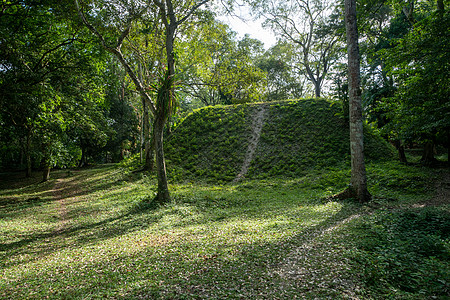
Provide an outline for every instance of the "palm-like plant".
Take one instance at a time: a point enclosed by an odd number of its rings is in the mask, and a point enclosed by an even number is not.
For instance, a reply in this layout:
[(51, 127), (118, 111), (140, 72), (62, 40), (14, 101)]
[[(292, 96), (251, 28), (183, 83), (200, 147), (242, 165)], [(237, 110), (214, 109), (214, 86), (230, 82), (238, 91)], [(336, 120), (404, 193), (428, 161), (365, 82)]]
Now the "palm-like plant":
[(168, 69), (164, 69), (163, 71), (158, 72), (157, 79), (154, 84), (150, 85), (150, 89), (156, 96), (156, 119), (161, 122), (165, 122), (169, 117), (175, 113), (178, 107), (178, 101), (175, 93), (175, 89), (178, 83), (177, 82), (174, 75), (170, 75)]

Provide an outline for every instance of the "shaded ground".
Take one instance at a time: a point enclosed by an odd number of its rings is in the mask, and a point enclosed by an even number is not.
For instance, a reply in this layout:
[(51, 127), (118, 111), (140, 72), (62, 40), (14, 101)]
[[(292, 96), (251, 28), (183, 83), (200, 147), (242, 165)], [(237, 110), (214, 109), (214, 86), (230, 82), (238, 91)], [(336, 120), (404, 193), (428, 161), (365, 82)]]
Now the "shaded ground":
[(443, 172), (442, 177), (436, 181), (434, 187), (436, 191), (436, 193), (430, 200), (426, 202), (428, 204), (426, 205), (431, 205), (436, 206), (448, 204), (450, 203), (450, 171), (449, 169), (441, 171)]
[[(0, 299), (46, 298), (173, 299), (376, 299), (384, 298), (367, 292), (367, 288), (348, 257), (343, 255), (347, 250), (346, 235), (349, 225), (374, 212), (373, 208), (350, 202), (339, 202), (323, 199), (341, 188), (337, 183), (346, 182), (345, 172), (314, 174), (309, 178), (256, 181), (226, 185), (208, 185), (200, 183), (173, 183), (170, 187), (174, 201), (163, 207), (152, 207), (145, 204), (152, 195), (156, 180), (143, 174), (132, 174), (111, 165), (79, 171), (59, 171), (52, 173), (51, 182), (42, 184), (30, 182), (0, 191), (0, 249)], [(448, 204), (448, 173), (436, 183), (437, 193), (429, 202), (439, 206)], [(398, 206), (403, 201), (410, 203), (418, 195), (407, 196), (410, 185), (408, 180), (400, 189), (404, 195), (396, 200)], [(393, 175), (383, 169), (378, 172), (377, 183), (387, 179), (392, 180)], [(393, 182), (402, 184), (405, 174), (399, 173)], [(413, 180), (422, 180), (415, 174)], [(26, 201), (37, 196), (38, 200)]]

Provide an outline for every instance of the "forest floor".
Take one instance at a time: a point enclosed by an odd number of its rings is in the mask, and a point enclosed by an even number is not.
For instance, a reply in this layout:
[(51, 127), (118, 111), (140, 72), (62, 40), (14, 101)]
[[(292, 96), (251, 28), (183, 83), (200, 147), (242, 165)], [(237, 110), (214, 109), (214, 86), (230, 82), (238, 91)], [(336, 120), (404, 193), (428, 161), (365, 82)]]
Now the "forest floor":
[(40, 183), (38, 177), (24, 180), (17, 174), (0, 174), (0, 299), (95, 299), (99, 298), (120, 299), (391, 299), (447, 299), (450, 295), (450, 174), (448, 169), (429, 169), (417, 165), (409, 166), (389, 162), (368, 165), (369, 187), (375, 198), (368, 204), (360, 204), (353, 201), (335, 201), (331, 196), (345, 188), (350, 173), (346, 167), (312, 172), (301, 178), (277, 178), (261, 180), (243, 180), (238, 183), (217, 185), (194, 181), (175, 182), (170, 185), (173, 200), (165, 206), (155, 206), (147, 202), (154, 197), (156, 180), (148, 174), (132, 172), (120, 165), (108, 165), (79, 170), (61, 170), (53, 172), (50, 182)]

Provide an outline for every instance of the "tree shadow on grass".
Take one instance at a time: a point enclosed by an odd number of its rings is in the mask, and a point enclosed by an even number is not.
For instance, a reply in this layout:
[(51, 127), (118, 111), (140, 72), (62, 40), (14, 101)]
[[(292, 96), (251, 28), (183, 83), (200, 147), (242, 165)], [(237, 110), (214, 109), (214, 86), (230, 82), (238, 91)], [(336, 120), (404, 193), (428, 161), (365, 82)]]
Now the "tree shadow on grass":
[[(146, 229), (151, 226), (155, 226), (156, 238), (166, 235), (171, 243), (158, 243), (137, 249), (137, 254), (119, 255), (114, 261), (100, 257), (82, 267), (88, 271), (75, 274), (71, 277), (46, 271), (42, 274), (35, 270), (16, 282), (19, 289), (29, 282), (40, 283), (35, 288), (47, 295), (55, 282), (43, 282), (43, 278), (53, 278), (63, 286), (74, 286), (72, 292), (75, 296), (99, 295), (105, 290), (110, 295), (123, 288), (122, 283), (113, 278), (119, 274), (137, 285), (142, 281), (147, 282), (142, 288), (125, 287), (126, 295), (133, 297), (156, 295), (163, 298), (182, 298), (194, 294), (199, 287), (204, 298), (215, 293), (217, 287), (224, 290), (215, 295), (222, 296), (239, 297), (237, 293), (243, 290), (250, 294), (257, 291), (260, 295), (271, 295), (266, 289), (267, 284), (274, 282), (283, 283), (283, 279), (273, 274), (268, 277), (267, 272), (278, 265), (283, 257), (291, 253), (293, 249), (309, 243), (324, 231), (335, 226), (353, 214), (355, 210), (352, 203), (343, 203), (339, 212), (327, 218), (318, 224), (299, 228), (298, 235), (282, 243), (277, 242), (261, 243), (257, 241), (236, 245), (232, 242), (220, 241), (212, 243), (213, 253), (205, 252), (201, 234), (193, 233), (179, 242), (171, 231), (190, 226), (202, 226), (213, 222), (212, 228), (223, 226), (238, 220), (256, 221), (262, 218), (270, 218), (275, 214), (297, 214), (291, 208), (278, 201), (274, 207), (264, 201), (280, 194), (280, 186), (247, 192), (238, 188), (228, 192), (196, 194), (178, 195), (174, 204), (160, 207), (148, 201), (150, 196), (142, 198), (133, 205), (113, 216), (83, 224), (56, 229), (50, 232), (33, 233), (21, 236), (19, 240), (0, 244), (2, 267), (7, 268), (40, 260), (44, 257), (65, 250), (85, 248), (90, 245), (99, 245), (111, 239)], [(92, 190), (79, 192), (85, 194), (110, 188), (124, 179), (120, 177), (103, 182), (92, 181)], [(142, 261), (143, 257), (150, 257), (138, 269), (149, 269), (132, 276), (121, 266), (125, 265), (132, 269), (137, 266), (129, 264), (135, 261)], [(311, 211), (326, 204), (323, 200), (315, 199), (295, 204), (311, 207)], [(96, 272), (104, 273), (114, 267), (120, 270), (93, 280), (91, 275)], [(190, 250), (200, 253), (193, 258), (188, 258), (182, 249)], [(61, 265), (63, 273), (78, 265), (76, 258), (72, 258), (75, 266)], [(176, 222), (164, 225), (163, 218), (179, 218)], [(93, 174), (80, 174), (77, 180), (87, 180)], [(69, 288), (57, 290), (61, 294), (69, 293)], [(174, 270), (171, 276), (161, 269)], [(274, 232), (283, 230), (283, 225), (278, 225)], [(154, 253), (167, 252), (167, 256), (158, 256)], [(196, 220), (189, 217), (191, 212), (197, 215)], [(310, 210), (305, 210), (299, 217), (303, 216)], [(90, 213), (91, 208), (87, 207), (85, 213)], [(159, 281), (166, 282), (161, 285), (154, 283)], [(272, 230), (269, 228), (261, 228), (257, 230)], [(84, 211), (73, 211), (78, 215)], [(227, 248), (233, 249), (229, 254)], [(245, 278), (250, 274), (252, 279)]]
[[(285, 258), (291, 255), (295, 250), (311, 243), (319, 236), (343, 222), (359, 211), (356, 205), (343, 203), (341, 210), (318, 224), (299, 230), (298, 234), (286, 240), (279, 240), (271, 242), (243, 242), (236, 244), (232, 241), (219, 241), (210, 243), (206, 249), (200, 236), (193, 235), (190, 239), (174, 240), (168, 244), (162, 243), (140, 247), (133, 253), (129, 254), (119, 252), (113, 257), (100, 257), (81, 265), (77, 258), (72, 258), (74, 265), (59, 265), (56, 270), (46, 270), (43, 274), (38, 271), (30, 273), (14, 282), (15, 286), (11, 286), (3, 291), (18, 289), (25, 293), (28, 288), (37, 289), (44, 297), (54, 291), (54, 296), (71, 297), (84, 297), (88, 295), (95, 297), (107, 295), (117, 298), (150, 298), (154, 299), (215, 298), (266, 299), (298, 295), (301, 283), (285, 279), (274, 273), (274, 269), (285, 263)], [(159, 210), (158, 207), (137, 205), (125, 214), (82, 227), (74, 228), (61, 234), (78, 236), (78, 246), (123, 234), (139, 229), (139, 218)], [(98, 229), (94, 234), (84, 238), (80, 235), (83, 230)], [(104, 233), (102, 226), (114, 224), (110, 230)], [(36, 239), (45, 239), (47, 236), (35, 236)], [(53, 278), (51, 282), (44, 278)], [(91, 276), (99, 273), (102, 276)], [(85, 271), (74, 271), (78, 269)]]
[(42, 174), (32, 173), (32, 177), (25, 177), (25, 172), (4, 172), (0, 174), (0, 191), (6, 190), (21, 189), (28, 187), (28, 186), (37, 184), (42, 181)]
[[(101, 220), (96, 222), (64, 228), (42, 233), (33, 233), (21, 236), (21, 240), (7, 243), (0, 243), (0, 257), (4, 256), (6, 258), (12, 254), (17, 255), (29, 252), (31, 244), (36, 244), (36, 249), (30, 250), (38, 257), (69, 247), (73, 247), (73, 244), (68, 245), (63, 241), (67, 239), (73, 240), (74, 238), (77, 246), (82, 246), (91, 242), (98, 242), (102, 240), (111, 238), (145, 228), (139, 220), (145, 220), (145, 224), (156, 222), (161, 216), (151, 215), (151, 211), (155, 211), (159, 208), (159, 204), (143, 202), (138, 205), (133, 206), (130, 210), (119, 215)], [(1, 263), (5, 268), (16, 264)], [(45, 241), (47, 243), (38, 244)], [(24, 263), (23, 260), (18, 263)]]
[[(235, 208), (243, 204), (231, 200), (228, 202), (223, 196), (216, 199), (211, 199), (207, 197), (202, 199), (197, 199), (189, 203), (181, 203), (180, 205), (192, 210), (200, 216), (194, 220), (178, 216), (179, 212), (178, 207), (161, 207), (153, 202), (149, 201), (151, 196), (147, 196), (135, 202), (135, 204), (119, 214), (99, 221), (56, 229), (49, 232), (38, 233), (34, 232), (26, 235), (22, 235), (19, 240), (0, 244), (0, 250), (6, 257), (12, 254), (16, 256), (21, 254), (25, 254), (31, 251), (38, 257), (69, 247), (79, 247), (91, 243), (97, 243), (118, 236), (145, 229), (150, 226), (162, 227), (159, 221), (165, 217), (173, 217), (181, 219), (177, 222), (171, 223), (170, 227), (175, 229), (191, 225), (203, 225), (209, 222), (225, 222), (230, 218), (239, 218), (248, 214)], [(69, 215), (91, 214), (90, 207), (68, 212)], [(8, 266), (23, 262), (24, 261), (16, 262), (5, 260), (4, 265)], [(254, 204), (246, 202), (252, 210), (259, 211), (259, 207), (250, 207)], [(232, 192), (239, 194), (240, 190)], [(69, 244), (64, 241), (71, 240)], [(222, 205), (217, 209), (218, 204)]]

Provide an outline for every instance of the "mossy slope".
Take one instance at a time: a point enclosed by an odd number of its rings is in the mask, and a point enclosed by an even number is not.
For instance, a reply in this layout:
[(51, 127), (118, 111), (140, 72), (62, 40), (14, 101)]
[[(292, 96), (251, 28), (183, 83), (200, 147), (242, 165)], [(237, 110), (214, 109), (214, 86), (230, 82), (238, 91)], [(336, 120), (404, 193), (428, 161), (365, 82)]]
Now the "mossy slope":
[[(263, 104), (265, 109), (265, 120), (260, 137), (247, 177), (288, 176), (298, 176), (304, 174), (308, 169), (315, 168), (331, 167), (341, 163), (349, 161), (349, 131), (345, 119), (341, 117), (339, 108), (324, 100), (313, 99), (254, 104), (248, 104), (232, 106), (208, 107), (195, 111), (179, 124), (167, 141), (166, 146), (167, 157), (173, 165), (181, 167), (194, 175), (214, 180), (230, 181), (234, 179), (241, 169), (252, 132), (252, 117)], [(366, 158), (373, 160), (392, 158), (393, 154), (393, 149), (371, 130), (366, 127)]]

